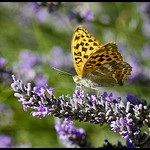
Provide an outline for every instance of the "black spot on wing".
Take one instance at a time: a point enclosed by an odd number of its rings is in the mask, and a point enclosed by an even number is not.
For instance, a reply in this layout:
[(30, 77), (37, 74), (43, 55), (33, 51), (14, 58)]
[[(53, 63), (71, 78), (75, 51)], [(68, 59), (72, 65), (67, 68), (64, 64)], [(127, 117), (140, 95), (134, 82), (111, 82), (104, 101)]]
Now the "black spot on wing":
[(76, 44), (78, 45), (74, 46), (74, 49), (78, 49), (80, 45), (81, 44)]
[(113, 52), (109, 55), (115, 55), (117, 54)]
[(81, 52), (75, 53), (74, 51), (74, 55), (78, 56), (82, 56)]
[(87, 63), (91, 64), (95, 64), (97, 62), (95, 61), (91, 61), (91, 60)]
[[(77, 57), (75, 59), (76, 60), (76, 64), (78, 64), (82, 62), (82, 58), (79, 57)], [(79, 60), (79, 61), (78, 60)], [(78, 62), (77, 61), (78, 61)]]
[(113, 59), (109, 58), (105, 60), (110, 61)]
[(88, 64), (85, 66), (92, 67), (94, 66), (92, 64)]
[(104, 57), (106, 55), (102, 54), (101, 53), (100, 57)]
[(93, 50), (95, 48), (91, 47), (90, 46), (89, 50)]
[(93, 40), (91, 39), (89, 39), (89, 42), (93, 42)]
[(87, 49), (87, 48), (82, 47), (82, 51), (85, 51), (86, 53)]
[(82, 58), (80, 57), (75, 57), (76, 62), (78, 59), (82, 60)]
[(101, 58), (97, 60), (101, 62), (105, 60), (106, 59)]
[(101, 64), (99, 63), (97, 63), (96, 66), (101, 66)]
[(79, 44), (82, 46), (85, 44), (82, 42)]
[(89, 44), (87, 43), (85, 43), (85, 46), (89, 46)]
[(107, 57), (109, 57), (109, 55), (104, 56)]
[(93, 59), (95, 59), (99, 57), (99, 55), (95, 55), (97, 56), (92, 56)]
[(76, 35), (75, 40), (81, 39), (79, 38), (81, 37)]
[(97, 46), (97, 43), (94, 43), (93, 46)]
[(116, 56), (112, 57), (115, 58), (119, 58)]
[(84, 58), (88, 58), (88, 55), (84, 55)]

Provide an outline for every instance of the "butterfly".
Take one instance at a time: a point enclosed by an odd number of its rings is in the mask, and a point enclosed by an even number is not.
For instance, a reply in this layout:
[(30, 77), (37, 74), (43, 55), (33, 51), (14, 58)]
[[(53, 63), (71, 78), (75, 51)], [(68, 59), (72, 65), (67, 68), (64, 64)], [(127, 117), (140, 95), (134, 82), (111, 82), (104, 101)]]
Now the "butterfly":
[(120, 53), (119, 53), (117, 44), (115, 42), (111, 42), (104, 44), (104, 45), (94, 38), (88, 31), (84, 26), (80, 25), (76, 29), (73, 35), (71, 45), (73, 62), (77, 75), (73, 76), (73, 81), (81, 86), (83, 86), (88, 87), (92, 89), (98, 89), (98, 87), (110, 87), (118, 85), (123, 85), (124, 81), (125, 81), (132, 70), (132, 67), (128, 63), (123, 61), (123, 58)]

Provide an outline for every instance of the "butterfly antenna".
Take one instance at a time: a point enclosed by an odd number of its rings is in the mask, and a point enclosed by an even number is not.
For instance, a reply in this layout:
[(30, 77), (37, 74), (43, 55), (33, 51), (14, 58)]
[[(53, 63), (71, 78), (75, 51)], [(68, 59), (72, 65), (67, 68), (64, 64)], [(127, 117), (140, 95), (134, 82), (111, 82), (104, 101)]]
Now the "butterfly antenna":
[(67, 75), (65, 74), (72, 76), (74, 76), (72, 74), (61, 70), (56, 68), (52, 67), (52, 69), (59, 71), (58, 74), (62, 74), (63, 72), (63, 75)]

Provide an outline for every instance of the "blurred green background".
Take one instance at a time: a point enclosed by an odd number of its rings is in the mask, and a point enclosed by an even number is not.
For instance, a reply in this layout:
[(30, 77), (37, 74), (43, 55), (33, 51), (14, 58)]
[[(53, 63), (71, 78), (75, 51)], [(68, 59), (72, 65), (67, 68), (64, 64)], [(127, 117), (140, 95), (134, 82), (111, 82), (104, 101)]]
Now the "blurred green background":
[[(117, 92), (125, 97), (128, 92), (132, 95), (138, 95), (140, 99), (146, 99), (149, 104), (150, 91), (149, 76), (150, 60), (149, 62), (150, 50), (148, 53), (150, 39), (148, 34), (150, 30), (148, 26), (148, 18), (145, 10), (147, 4), (143, 3), (125, 2), (65, 2), (53, 4), (36, 4), (25, 2), (15, 2), (11, 3), (1, 2), (0, 5), (0, 57), (6, 58), (7, 62), (4, 68), (9, 68), (15, 74), (17, 71), (19, 75), (20, 69), (15, 69), (15, 64), (20, 62), (19, 55), (23, 50), (27, 50), (32, 53), (37, 53), (42, 54), (41, 60), (45, 63), (40, 63), (40, 72), (46, 75), (49, 86), (55, 88), (54, 94), (57, 98), (61, 95), (73, 94), (75, 89), (75, 84), (71, 76), (57, 74), (57, 72), (49, 67), (58, 67), (58, 68), (70, 73), (75, 74), (75, 71), (72, 63), (71, 50), (71, 42), (74, 31), (79, 24), (85, 26), (92, 35), (103, 44), (113, 41), (117, 43), (124, 60), (131, 64), (134, 73), (122, 87), (104, 88), (101, 91), (113, 92)], [(6, 116), (0, 115), (2, 124), (0, 124), (0, 134), (5, 134), (11, 136), (15, 144), (21, 143), (30, 145), (33, 147), (52, 147), (56, 148), (60, 146), (54, 126), (54, 120), (53, 116), (47, 116), (41, 119), (34, 117), (29, 113), (33, 110), (24, 111), (21, 102), (20, 104), (15, 96), (14, 98), (14, 91), (11, 89), (10, 82), (6, 83), (4, 79), (1, 79), (0, 88), (0, 102), (10, 109), (10, 113), (11, 117)], [(119, 139), (125, 145), (125, 140), (121, 138), (118, 132), (114, 133), (108, 125), (99, 126), (94, 124), (75, 121), (76, 127), (82, 127), (87, 133), (88, 137), (88, 141), (92, 143), (94, 147), (99, 147), (103, 145), (105, 139), (109, 139), (109, 142), (116, 144)], [(64, 59), (68, 60), (64, 67), (57, 64), (53, 66), (53, 61), (59, 62), (61, 56), (57, 57), (57, 61), (50, 57), (51, 55), (51, 51), (56, 45), (63, 50), (63, 54)], [(93, 92), (89, 89), (85, 88), (86, 91)], [(34, 81), (25, 80), (25, 83)], [(18, 79), (24, 80), (24, 75), (23, 77)], [(88, 9), (89, 14), (85, 14)], [(59, 51), (55, 53), (59, 55)], [(145, 50), (145, 45), (148, 48)]]

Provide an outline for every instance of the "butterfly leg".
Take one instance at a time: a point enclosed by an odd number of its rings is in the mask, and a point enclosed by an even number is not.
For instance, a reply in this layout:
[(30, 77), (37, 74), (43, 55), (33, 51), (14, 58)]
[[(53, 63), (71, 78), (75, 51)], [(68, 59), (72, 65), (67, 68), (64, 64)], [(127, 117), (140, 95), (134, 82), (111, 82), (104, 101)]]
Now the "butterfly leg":
[(79, 88), (80, 92), (80, 95), (77, 101), (78, 102), (81, 96), (82, 86), (82, 84), (80, 84), (80, 90)]
[(94, 89), (97, 100), (99, 96), (99, 90), (98, 89)]
[(99, 97), (99, 90), (97, 90), (97, 100)]
[(76, 85), (76, 89), (80, 90), (81, 89), (81, 85)]

